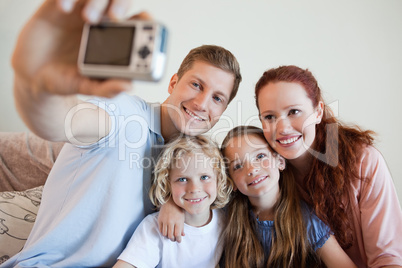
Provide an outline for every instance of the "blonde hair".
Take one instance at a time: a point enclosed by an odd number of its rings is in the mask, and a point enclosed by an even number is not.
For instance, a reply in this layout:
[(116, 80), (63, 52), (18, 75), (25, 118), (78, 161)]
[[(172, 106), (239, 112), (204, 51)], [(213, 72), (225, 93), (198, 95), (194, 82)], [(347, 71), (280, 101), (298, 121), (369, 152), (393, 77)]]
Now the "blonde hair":
[[(300, 205), (300, 201), (296, 187), (295, 180), (291, 171), (286, 169), (281, 173), (279, 182), (280, 190), (280, 195), (275, 206), (274, 224), (275, 234), (272, 234), (272, 246), (270, 252), (265, 252), (262, 245), (259, 240), (257, 230), (257, 222), (250, 212), (251, 206), (248, 197), (239, 191), (233, 192), (227, 209), (228, 213), (226, 226), (222, 236), (224, 244), (225, 267), (242, 267), (246, 268), (257, 267), (315, 267), (320, 265), (320, 261), (309, 243), (306, 229)], [(260, 137), (265, 140), (262, 129), (252, 126), (239, 126), (229, 131), (221, 146), (221, 151), (224, 155), (225, 150), (229, 145), (230, 140), (235, 137), (241, 137), (245, 135), (255, 135)], [(274, 156), (278, 155), (269, 147), (270, 150)]]
[(154, 170), (154, 181), (151, 187), (149, 194), (152, 203), (158, 208), (159, 208), (171, 198), (171, 190), (169, 176), (170, 171), (173, 165), (182, 157), (188, 155), (193, 155), (200, 153), (208, 157), (216, 175), (217, 179), (217, 196), (215, 202), (211, 205), (211, 209), (224, 207), (228, 202), (233, 188), (232, 184), (228, 179), (225, 170), (225, 164), (217, 144), (205, 136), (201, 135), (197, 136), (190, 136), (182, 134), (180, 136), (168, 143), (163, 151), (162, 151)]

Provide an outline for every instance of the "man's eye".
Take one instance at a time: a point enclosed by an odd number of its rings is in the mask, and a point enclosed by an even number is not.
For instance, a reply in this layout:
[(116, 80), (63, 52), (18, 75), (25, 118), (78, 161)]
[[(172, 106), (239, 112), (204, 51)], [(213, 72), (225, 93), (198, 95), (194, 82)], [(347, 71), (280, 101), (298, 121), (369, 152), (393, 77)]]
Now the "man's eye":
[(201, 86), (199, 83), (195, 82), (192, 83), (193, 87), (200, 88)]
[(202, 175), (204, 176), (201, 176), (201, 180), (208, 180), (209, 178), (210, 177), (206, 175)]
[(218, 102), (223, 102), (222, 98), (218, 97), (220, 96), (216, 96), (215, 95), (214, 100)]

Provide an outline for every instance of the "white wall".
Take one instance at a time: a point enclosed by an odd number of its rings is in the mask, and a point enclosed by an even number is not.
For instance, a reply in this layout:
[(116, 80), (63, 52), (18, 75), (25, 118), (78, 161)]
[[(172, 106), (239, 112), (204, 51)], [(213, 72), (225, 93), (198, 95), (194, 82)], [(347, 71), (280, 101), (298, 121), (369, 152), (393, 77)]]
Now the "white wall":
[[(398, 106), (402, 96), (402, 0), (343, 0), (333, 1), (311, 0), (284, 0), (280, 1), (262, 0), (135, 0), (136, 8), (132, 11), (149, 10), (154, 17), (167, 25), (170, 31), (169, 52), (169, 60), (165, 77), (158, 84), (136, 83), (135, 93), (151, 101), (162, 102), (167, 96), (167, 84), (171, 75), (176, 71), (183, 58), (191, 48), (204, 44), (215, 44), (223, 46), (232, 51), (237, 57), (241, 65), (243, 78), (238, 95), (224, 114), (223, 120), (213, 129), (212, 133), (218, 140), (222, 139), (226, 129), (239, 124), (256, 123), (257, 111), (254, 104), (253, 92), (254, 84), (265, 69), (285, 64), (294, 64), (311, 70), (319, 81), (328, 103), (333, 103), (341, 119), (350, 123), (357, 123), (364, 128), (371, 129), (378, 133), (376, 144), (383, 154), (390, 168), (400, 199), (402, 199), (402, 166), (399, 162), (399, 153), (402, 149), (402, 144), (399, 139), (402, 129)], [(12, 72), (10, 66), (10, 58), (17, 34), (24, 23), (42, 1), (36, 0), (0, 0), (0, 82), (2, 89), (0, 93), (0, 131), (25, 131), (26, 129), (15, 111), (12, 94)]]

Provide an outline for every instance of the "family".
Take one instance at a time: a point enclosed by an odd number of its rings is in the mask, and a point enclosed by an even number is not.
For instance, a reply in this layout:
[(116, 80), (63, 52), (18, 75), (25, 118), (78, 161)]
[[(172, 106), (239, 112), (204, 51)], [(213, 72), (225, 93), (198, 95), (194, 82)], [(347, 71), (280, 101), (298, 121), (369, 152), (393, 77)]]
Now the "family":
[[(237, 93), (242, 78), (239, 63), (230, 51), (215, 45), (202, 45), (191, 50), (169, 82), (167, 99), (161, 104), (151, 103), (123, 92), (131, 89), (131, 81), (115, 79), (96, 80), (79, 75), (76, 64), (83, 21), (98, 22), (104, 14), (116, 20), (123, 19), (133, 0), (46, 0), (21, 31), (12, 59), (15, 76), (14, 92), (17, 109), (31, 131), (44, 139), (66, 142), (46, 182), (37, 219), (24, 248), (0, 267), (311, 267), (402, 267), (402, 213), (392, 179), (382, 155), (373, 146), (373, 132), (339, 122), (324, 101), (317, 81), (309, 70), (290, 65), (267, 69), (256, 83), (254, 95), (262, 127), (238, 126), (228, 132), (220, 145), (203, 134), (214, 126)], [(151, 161), (155, 166), (132, 165), (130, 161), (132, 154)], [(95, 95), (99, 97), (83, 102), (76, 94)], [(140, 13), (135, 18), (148, 19), (148, 14)]]

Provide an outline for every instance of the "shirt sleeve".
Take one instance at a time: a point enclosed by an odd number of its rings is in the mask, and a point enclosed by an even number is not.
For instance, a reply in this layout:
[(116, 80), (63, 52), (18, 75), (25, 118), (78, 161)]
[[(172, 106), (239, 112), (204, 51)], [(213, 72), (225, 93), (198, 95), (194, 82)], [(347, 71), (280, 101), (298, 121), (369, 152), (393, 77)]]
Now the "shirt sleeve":
[[(97, 97), (93, 99), (87, 100), (87, 102), (97, 106), (106, 111), (109, 116), (111, 124), (111, 130), (107, 135), (95, 143), (89, 145), (79, 146), (79, 148), (88, 149), (111, 147), (117, 146), (117, 144), (122, 140), (118, 137), (124, 136), (124, 142), (132, 144), (139, 143), (143, 138), (147, 136), (149, 119), (147, 110), (148, 108), (146, 102), (137, 96), (130, 96), (125, 93), (121, 93), (113, 98), (103, 98)], [(83, 103), (81, 109), (92, 109), (84, 104)]]
[(139, 268), (156, 268), (161, 259), (162, 245), (160, 235), (157, 224), (157, 217), (155, 212), (154, 214), (148, 215), (140, 224), (135, 231), (129, 242), (124, 250), (117, 259), (119, 259), (131, 264), (132, 265)]
[(333, 233), (328, 225), (327, 225), (316, 216), (312, 209), (308, 207), (309, 206), (302, 201), (301, 207), (305, 221), (309, 241), (314, 251), (316, 251), (324, 245), (329, 238)]
[(358, 198), (361, 220), (362, 237), (367, 258), (367, 265), (370, 267), (380, 267), (384, 265), (402, 265), (402, 215), (400, 205), (393, 182), (385, 161), (381, 154), (374, 147), (367, 147), (364, 151), (361, 159), (360, 172), (361, 184), (360, 195)]

